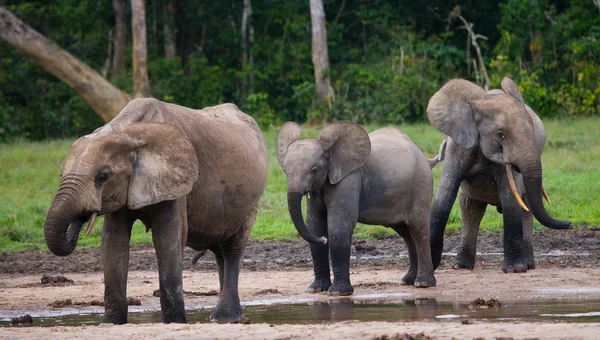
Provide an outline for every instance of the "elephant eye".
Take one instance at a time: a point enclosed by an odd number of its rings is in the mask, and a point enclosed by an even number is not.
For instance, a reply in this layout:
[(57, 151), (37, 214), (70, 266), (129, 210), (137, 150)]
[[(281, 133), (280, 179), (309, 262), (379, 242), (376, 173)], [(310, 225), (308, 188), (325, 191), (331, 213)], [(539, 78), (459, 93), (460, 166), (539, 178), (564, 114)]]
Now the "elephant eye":
[(95, 183), (98, 185), (102, 184), (107, 180), (109, 179), (112, 174), (112, 172), (108, 169), (104, 169), (97, 174), (95, 178)]
[(498, 136), (499, 139), (504, 140), (506, 137), (503, 132), (498, 132), (497, 136)]
[(315, 176), (316, 175), (318, 170), (317, 167), (315, 167), (310, 171), (310, 175), (313, 176)]

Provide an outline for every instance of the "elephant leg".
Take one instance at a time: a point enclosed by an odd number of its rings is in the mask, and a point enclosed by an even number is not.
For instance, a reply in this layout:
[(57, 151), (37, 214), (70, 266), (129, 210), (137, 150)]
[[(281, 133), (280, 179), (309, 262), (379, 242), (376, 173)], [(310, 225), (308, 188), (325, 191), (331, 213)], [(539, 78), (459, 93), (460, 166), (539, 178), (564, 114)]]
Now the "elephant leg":
[[(329, 248), (328, 244), (317, 244), (309, 243), (314, 269), (314, 280), (308, 288), (308, 292), (315, 293), (326, 291), (330, 288), (331, 284), (329, 258)], [(310, 203), (307, 206), (307, 226), (312, 234), (318, 237), (327, 236), (327, 214), (319, 211)]]
[(414, 242), (407, 225), (403, 224), (402, 225), (393, 227), (393, 228), (404, 240), (406, 244), (408, 252), (409, 260), (409, 269), (408, 271), (401, 280), (402, 285), (414, 285), (417, 274), (418, 264), (418, 260), (416, 248)]
[[(410, 239), (412, 244), (413, 252), (413, 259), (409, 258), (412, 267), (415, 261), (417, 268), (416, 277), (413, 284), (417, 287), (424, 288), (436, 286), (436, 280), (434, 276), (434, 268), (432, 262), (428, 231), (429, 222), (428, 215), (421, 218), (416, 218), (409, 222), (406, 236), (402, 235), (405, 239), (405, 240)], [(407, 240), (407, 245), (409, 244)]]
[(358, 218), (359, 202), (358, 198), (360, 193), (361, 179), (359, 175), (345, 177), (343, 181), (339, 183), (326, 199), (327, 205), (327, 215), (328, 237), (329, 249), (333, 275), (333, 282), (331, 286), (328, 290), (328, 295), (336, 295), (347, 296), (353, 294), (354, 289), (350, 282), (349, 271), (349, 267), (351, 248), (351, 243), (352, 234)]
[(242, 258), (256, 215), (256, 209), (254, 209), (238, 229), (238, 232), (228, 239), (226, 243), (222, 245), (222, 264), (219, 265), (220, 279), (220, 292), (215, 311), (211, 312), (210, 320), (218, 322), (228, 322), (240, 320), (242, 317), (242, 310), (238, 290), (238, 282)]
[(183, 246), (186, 232), (187, 234), (187, 223), (185, 198), (172, 201), (165, 201), (152, 206), (150, 213), (152, 236), (158, 264), (160, 297), (162, 316), (162, 322), (167, 323), (186, 323), (187, 321), (184, 307), (182, 273)]
[(453, 267), (455, 269), (473, 269), (475, 265), (477, 236), (481, 221), (485, 213), (487, 203), (471, 199), (468, 196), (461, 192), (459, 201), (460, 205), (462, 224), (462, 229), (461, 242)]
[(128, 272), (129, 256), (129, 245), (132, 227), (134, 220), (128, 217), (128, 209), (122, 209), (117, 212), (106, 214), (102, 231), (102, 243), (104, 270), (104, 281), (105, 285), (104, 300), (105, 304), (104, 323), (122, 324), (127, 323), (127, 318), (128, 306), (126, 294)]
[(222, 248), (219, 244), (218, 246), (212, 247), (210, 249), (213, 253), (215, 257), (215, 260), (217, 264), (218, 275), (219, 279), (219, 291), (222, 291), (223, 287), (224, 267), (224, 261), (223, 250)]
[(430, 242), (431, 256), (434, 269), (438, 267), (441, 262), (444, 234), (446, 226), (450, 213), (458, 192), (462, 179), (450, 170), (446, 169), (451, 167), (446, 163), (436, 191), (431, 210), (430, 219)]
[(527, 269), (535, 269), (534, 251), (533, 244), (533, 215), (531, 211), (527, 212), (523, 211), (523, 232), (524, 254), (526, 259), (527, 265)]
[(521, 273), (527, 271), (528, 265), (525, 256), (523, 237), (523, 216), (522, 209), (514, 197), (510, 189), (507, 178), (503, 172), (498, 180), (499, 186), (498, 190), (503, 212), (504, 232), (504, 262), (502, 270), (506, 273)]

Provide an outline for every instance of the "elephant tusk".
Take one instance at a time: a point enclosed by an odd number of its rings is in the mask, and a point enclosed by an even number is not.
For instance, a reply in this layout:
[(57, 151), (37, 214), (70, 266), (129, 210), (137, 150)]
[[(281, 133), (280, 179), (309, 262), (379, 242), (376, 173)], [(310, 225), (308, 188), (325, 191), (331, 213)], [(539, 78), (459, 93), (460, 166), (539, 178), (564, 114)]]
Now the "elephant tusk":
[(85, 230), (84, 238), (88, 238), (87, 237), (91, 232), (94, 226), (95, 220), (97, 216), (97, 212), (94, 212), (92, 215), (87, 227), (86, 232)]
[(546, 200), (549, 203), (547, 204), (551, 204), (551, 202), (547, 193), (544, 187), (542, 185), (542, 192), (543, 196)]
[(512, 192), (515, 198), (524, 211), (530, 212), (529, 211), (529, 210), (522, 200), (517, 190), (512, 171), (512, 169), (511, 165), (507, 164), (506, 165), (506, 170), (509, 184)]

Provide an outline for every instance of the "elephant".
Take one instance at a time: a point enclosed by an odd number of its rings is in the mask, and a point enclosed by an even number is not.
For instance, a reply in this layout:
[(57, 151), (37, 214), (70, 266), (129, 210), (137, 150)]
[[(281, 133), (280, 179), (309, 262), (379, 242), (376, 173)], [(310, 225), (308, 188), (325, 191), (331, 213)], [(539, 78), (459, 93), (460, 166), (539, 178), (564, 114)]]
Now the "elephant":
[(210, 319), (219, 322), (241, 319), (241, 307), (238, 292), (238, 280), (242, 255), (257, 213), (257, 206), (265, 186), (267, 174), (267, 152), (264, 137), (255, 121), (232, 104), (227, 104), (196, 110), (150, 98), (133, 99), (112, 121), (75, 141), (61, 166), (61, 183), (47, 214), (44, 225), (45, 241), (50, 251), (59, 256), (67, 256), (75, 250), (83, 223), (89, 222), (85, 236), (90, 232), (97, 215), (105, 215), (102, 236), (105, 292), (104, 297), (105, 307), (104, 322), (118, 324), (127, 323), (127, 304), (126, 291), (129, 256), (129, 244), (134, 220), (141, 220), (152, 235), (158, 266), (162, 322), (187, 323), (184, 307), (182, 275), (183, 250), (186, 245), (198, 251), (209, 249), (215, 254), (219, 274), (220, 296)]
[[(435, 286), (429, 243), (429, 214), (433, 189), (432, 173), (427, 160), (421, 150), (400, 129), (384, 128), (368, 134), (362, 127), (352, 122), (334, 122), (325, 127), (318, 138), (299, 139), (302, 128), (294, 122), (287, 122), (280, 128), (277, 139), (277, 158), (287, 178), (287, 199), (289, 212), (293, 223), (303, 239), (309, 242), (314, 268), (314, 281), (307, 290), (312, 293), (327, 291), (331, 295), (352, 295), (354, 290), (350, 282), (349, 267), (352, 234), (357, 222), (374, 225), (381, 225), (392, 228), (406, 241), (410, 264), (407, 274), (402, 278), (402, 284), (423, 287)], [(306, 224), (302, 215), (301, 204), (303, 196), (307, 195)], [(330, 258), (333, 275), (333, 284), (330, 279)]]
[(438, 267), (441, 261), (444, 232), (450, 212), (460, 187), (460, 207), (463, 225), (461, 243), (453, 267), (473, 269), (475, 262), (477, 233), (487, 205), (494, 205), (503, 215), (503, 226), (504, 259), (502, 270), (506, 273), (520, 273), (535, 268), (532, 239), (533, 235), (533, 216), (545, 227), (556, 229), (572, 229), (572, 222), (553, 219), (545, 209), (541, 196), (547, 197), (542, 184), (542, 171), (541, 156), (546, 139), (544, 127), (541, 120), (530, 107), (525, 104), (517, 85), (506, 76), (501, 83), (502, 90), (498, 89), (487, 92), (480, 87), (464, 79), (452, 79), (429, 99), (427, 110), (428, 119), (435, 128), (445, 134), (438, 156), (430, 161), (432, 166), (444, 158), (444, 164), (432, 206), (430, 222), (430, 241), (434, 268)]

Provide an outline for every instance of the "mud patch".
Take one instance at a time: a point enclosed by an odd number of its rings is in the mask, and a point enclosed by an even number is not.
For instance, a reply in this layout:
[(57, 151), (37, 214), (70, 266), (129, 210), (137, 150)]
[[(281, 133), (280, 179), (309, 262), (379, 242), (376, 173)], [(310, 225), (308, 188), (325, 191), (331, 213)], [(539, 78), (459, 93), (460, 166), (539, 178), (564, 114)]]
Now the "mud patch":
[(24, 315), (19, 317), (11, 318), (11, 325), (14, 326), (31, 326), (33, 323), (33, 319), (31, 315), (27, 314)]
[(63, 286), (68, 285), (73, 285), (74, 281), (64, 276), (60, 275), (53, 276), (43, 275), (40, 281), (41, 281), (41, 285)]
[(377, 290), (380, 289), (384, 289), (388, 287), (394, 286), (398, 286), (400, 285), (399, 283), (389, 282), (376, 282), (372, 283), (369, 282), (365, 283), (360, 283), (353, 286), (356, 288), (368, 288)]
[(258, 295), (275, 294), (280, 294), (279, 290), (277, 289), (263, 289), (254, 294), (254, 295)]
[[(70, 299), (65, 299), (61, 300), (57, 300), (52, 302), (47, 305), (52, 308), (62, 308), (74, 306), (80, 307), (99, 306), (104, 306), (104, 301), (98, 300), (94, 300), (87, 302), (74, 302)], [(141, 300), (130, 296), (127, 300), (129, 306), (141, 306)]]
[(471, 309), (481, 309), (498, 308), (502, 308), (506, 307), (506, 304), (501, 303), (498, 299), (492, 298), (491, 297), (488, 301), (482, 298), (478, 298), (476, 299), (470, 303), (468, 307)]

